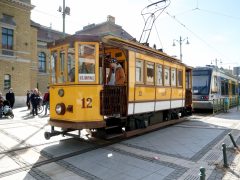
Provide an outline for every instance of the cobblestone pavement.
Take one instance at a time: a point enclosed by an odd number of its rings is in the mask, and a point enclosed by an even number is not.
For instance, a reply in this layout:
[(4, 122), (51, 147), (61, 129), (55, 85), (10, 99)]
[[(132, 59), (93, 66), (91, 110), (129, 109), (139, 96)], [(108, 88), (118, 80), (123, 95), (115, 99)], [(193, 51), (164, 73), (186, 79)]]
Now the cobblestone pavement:
[[(53, 137), (48, 141), (44, 139), (43, 133), (48, 129), (47, 122), (48, 116), (31, 116), (25, 108), (14, 109), (15, 119), (4, 118), (0, 120), (0, 179), (78, 179), (135, 180), (139, 179), (150, 180), (158, 179), (171, 180), (176, 179), (191, 180), (195, 180), (199, 179), (200, 167), (206, 168), (206, 179), (213, 180), (225, 179), (230, 180), (240, 179), (240, 151), (234, 147), (228, 133), (231, 133), (237, 144), (240, 146), (240, 113), (235, 109), (231, 109), (228, 113), (206, 116), (194, 115), (190, 117), (188, 121), (161, 129), (150, 133), (114, 143), (110, 143), (102, 140), (82, 140), (59, 136)], [(228, 168), (224, 168), (222, 146), (224, 142), (227, 146), (227, 158)]]

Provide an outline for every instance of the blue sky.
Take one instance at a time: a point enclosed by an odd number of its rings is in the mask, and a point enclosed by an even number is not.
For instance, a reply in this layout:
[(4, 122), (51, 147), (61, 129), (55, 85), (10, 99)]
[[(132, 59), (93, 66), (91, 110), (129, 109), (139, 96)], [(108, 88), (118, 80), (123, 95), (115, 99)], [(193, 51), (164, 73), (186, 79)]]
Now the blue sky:
[[(171, 56), (176, 56), (179, 58), (180, 51), (178, 42), (176, 42), (176, 46), (172, 46), (174, 38), (178, 40), (180, 36), (184, 39), (188, 37), (190, 44), (186, 45), (184, 40), (182, 46), (183, 62), (191, 66), (204, 66), (207, 64), (215, 63), (217, 58), (218, 67), (231, 68), (234, 66), (240, 66), (240, 55), (239, 51), (240, 37), (240, 14), (239, 9), (240, 5), (240, 1), (234, 0), (182, 0), (171, 0), (170, 4), (162, 14), (157, 19), (151, 33), (149, 41), (150, 45), (156, 44), (158, 48), (163, 48), (163, 51)], [(84, 26), (93, 23), (97, 24), (106, 21), (107, 16), (112, 14), (116, 19), (116, 24), (120, 25), (128, 32), (138, 40), (142, 32), (144, 23), (141, 13), (142, 9), (148, 5), (157, 1), (151, 0), (123, 0), (119, 1), (107, 0), (96, 1), (98, 0), (79, 1), (75, 0), (66, 0), (66, 6), (71, 7), (71, 15), (66, 17), (66, 32), (72, 34), (79, 30)], [(53, 29), (62, 31), (62, 16), (57, 10), (59, 6), (62, 6), (62, 0), (32, 0), (32, 4), (36, 6), (32, 11), (31, 19), (38, 23), (47, 26), (51, 24)]]

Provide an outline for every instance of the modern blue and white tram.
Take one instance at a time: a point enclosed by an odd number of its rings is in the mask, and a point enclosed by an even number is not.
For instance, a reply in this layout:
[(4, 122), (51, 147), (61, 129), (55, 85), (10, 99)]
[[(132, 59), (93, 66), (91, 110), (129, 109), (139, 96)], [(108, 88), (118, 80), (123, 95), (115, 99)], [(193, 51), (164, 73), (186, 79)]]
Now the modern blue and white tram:
[(238, 94), (238, 82), (237, 77), (227, 72), (223, 69), (221, 67), (221, 69), (215, 66), (207, 66), (205, 67), (198, 67), (193, 69), (193, 79), (192, 77), (193, 84), (192, 82), (193, 88), (193, 109), (213, 109), (213, 100), (216, 99), (224, 98), (229, 97), (231, 103), (233, 99), (234, 100), (237, 100)]

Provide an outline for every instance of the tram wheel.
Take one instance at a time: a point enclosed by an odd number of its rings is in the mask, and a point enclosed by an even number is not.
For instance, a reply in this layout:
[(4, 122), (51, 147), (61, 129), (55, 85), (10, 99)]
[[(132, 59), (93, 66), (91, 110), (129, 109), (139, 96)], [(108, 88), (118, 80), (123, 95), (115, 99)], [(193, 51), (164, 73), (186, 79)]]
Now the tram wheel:
[(49, 132), (45, 132), (44, 135), (45, 139), (48, 140), (51, 138), (51, 134)]

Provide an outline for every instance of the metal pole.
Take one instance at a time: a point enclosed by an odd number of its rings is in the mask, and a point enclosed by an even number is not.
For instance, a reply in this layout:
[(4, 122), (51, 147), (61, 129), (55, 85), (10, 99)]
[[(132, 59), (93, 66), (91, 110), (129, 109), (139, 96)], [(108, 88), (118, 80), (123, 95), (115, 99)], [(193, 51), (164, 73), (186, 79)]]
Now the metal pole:
[(228, 133), (229, 136), (235, 148), (239, 148), (238, 147), (231, 133)]
[(222, 145), (223, 156), (224, 166), (226, 168), (228, 168), (227, 158), (226, 149), (226, 145), (224, 142)]
[(201, 167), (200, 168), (200, 173), (199, 174), (200, 180), (205, 180), (206, 175), (205, 172), (205, 168)]
[(62, 13), (63, 17), (63, 37), (65, 37), (65, 0), (63, 0), (63, 15)]
[(179, 40), (180, 48), (180, 59), (182, 62), (182, 39), (180, 35), (180, 42)]

